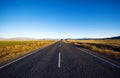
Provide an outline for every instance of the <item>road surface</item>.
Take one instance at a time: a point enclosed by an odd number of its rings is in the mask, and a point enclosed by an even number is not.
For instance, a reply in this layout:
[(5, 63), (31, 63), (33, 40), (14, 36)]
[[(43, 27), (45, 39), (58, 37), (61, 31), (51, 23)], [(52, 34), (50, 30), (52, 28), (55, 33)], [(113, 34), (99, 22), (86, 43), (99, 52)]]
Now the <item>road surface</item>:
[(92, 54), (93, 53), (88, 50), (85, 50), (81, 48), (78, 48), (72, 44), (67, 44), (62, 41), (59, 41), (55, 43), (40, 50), (19, 60), (18, 60), (7, 65), (7, 64), (1, 67), (0, 70), (0, 78), (120, 78), (120, 66), (115, 64), (111, 62), (106, 59), (103, 58), (98, 55)]

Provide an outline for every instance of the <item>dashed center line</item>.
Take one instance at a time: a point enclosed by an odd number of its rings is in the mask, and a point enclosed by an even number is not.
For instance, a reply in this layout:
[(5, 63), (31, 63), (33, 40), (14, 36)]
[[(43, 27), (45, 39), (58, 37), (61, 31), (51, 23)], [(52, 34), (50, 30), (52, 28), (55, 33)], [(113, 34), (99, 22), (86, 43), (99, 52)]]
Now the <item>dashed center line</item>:
[(61, 54), (59, 51), (58, 63), (58, 68), (60, 68), (60, 64)]
[(61, 47), (61, 43), (59, 46)]

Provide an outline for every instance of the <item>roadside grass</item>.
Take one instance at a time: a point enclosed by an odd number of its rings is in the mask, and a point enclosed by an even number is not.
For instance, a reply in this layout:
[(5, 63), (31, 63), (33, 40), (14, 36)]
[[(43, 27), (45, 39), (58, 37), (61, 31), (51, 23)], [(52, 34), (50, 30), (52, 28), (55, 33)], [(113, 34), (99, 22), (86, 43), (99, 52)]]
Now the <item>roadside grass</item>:
[(98, 53), (105, 55), (113, 59), (115, 59), (120, 60), (120, 40), (67, 40), (70, 42), (74, 43), (76, 46), (86, 48)]
[(0, 64), (2, 64), (8, 61), (16, 58), (24, 55), (36, 49), (44, 47), (55, 42), (55, 40), (39, 40), (37, 41), (0, 41)]

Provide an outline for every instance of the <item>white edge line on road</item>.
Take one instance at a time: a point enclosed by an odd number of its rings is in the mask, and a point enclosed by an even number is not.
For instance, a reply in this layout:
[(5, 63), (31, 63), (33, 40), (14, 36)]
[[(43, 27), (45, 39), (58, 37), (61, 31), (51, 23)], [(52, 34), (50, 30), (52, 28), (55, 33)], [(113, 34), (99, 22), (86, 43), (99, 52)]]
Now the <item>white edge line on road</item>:
[(113, 63), (104, 59), (93, 54), (86, 51), (82, 49), (78, 48), (78, 49), (82, 51), (95, 57), (99, 59), (112, 65), (118, 68), (120, 68), (120, 66)]
[(28, 54), (15, 60), (4, 65), (0, 67), (0, 69), (7, 66), (11, 64), (24, 58), (30, 55), (34, 54), (34, 52), (29, 54)]
[(59, 51), (58, 63), (58, 68), (60, 68), (60, 58), (61, 60), (60, 56), (61, 58), (61, 53)]
[(11, 64), (20, 60), (33, 54), (39, 51), (40, 50), (44, 49), (46, 47), (50, 46), (52, 44), (49, 45), (42, 48), (37, 49), (34, 51), (30, 53), (19, 58), (8, 63), (2, 66), (0, 66), (0, 69), (5, 67)]

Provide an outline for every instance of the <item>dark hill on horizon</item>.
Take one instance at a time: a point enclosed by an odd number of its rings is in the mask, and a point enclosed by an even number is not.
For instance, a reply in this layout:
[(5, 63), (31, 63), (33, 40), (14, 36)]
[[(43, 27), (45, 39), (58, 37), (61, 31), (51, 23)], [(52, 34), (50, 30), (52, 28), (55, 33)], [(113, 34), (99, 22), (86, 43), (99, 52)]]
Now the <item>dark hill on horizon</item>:
[(120, 39), (120, 36), (114, 36), (116, 37), (104, 38), (107, 39)]

